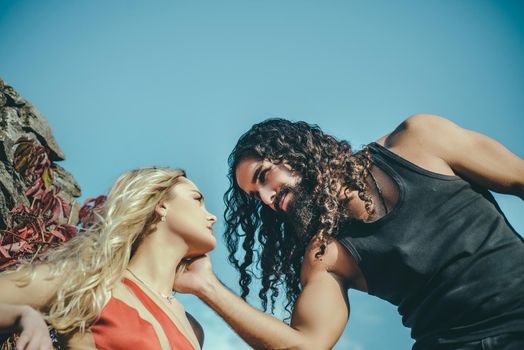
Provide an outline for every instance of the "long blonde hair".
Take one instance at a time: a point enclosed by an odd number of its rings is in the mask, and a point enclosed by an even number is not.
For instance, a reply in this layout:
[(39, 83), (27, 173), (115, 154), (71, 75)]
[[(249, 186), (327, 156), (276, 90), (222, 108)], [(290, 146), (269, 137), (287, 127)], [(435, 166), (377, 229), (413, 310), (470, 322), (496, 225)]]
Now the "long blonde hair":
[[(46, 254), (42, 262), (50, 267), (52, 276), (64, 276), (63, 283), (58, 290), (49, 309), (44, 315), (45, 319), (59, 332), (66, 334), (78, 331), (82, 332), (96, 322), (103, 307), (109, 299), (110, 291), (123, 274), (135, 249), (146, 235), (152, 231), (160, 219), (154, 208), (159, 202), (172, 196), (172, 188), (186, 175), (183, 170), (165, 168), (151, 167), (129, 171), (120, 176), (113, 186), (99, 214), (95, 224), (58, 248)], [(34, 276), (34, 266), (24, 264), (18, 270), (25, 272), (25, 281), (31, 280)]]

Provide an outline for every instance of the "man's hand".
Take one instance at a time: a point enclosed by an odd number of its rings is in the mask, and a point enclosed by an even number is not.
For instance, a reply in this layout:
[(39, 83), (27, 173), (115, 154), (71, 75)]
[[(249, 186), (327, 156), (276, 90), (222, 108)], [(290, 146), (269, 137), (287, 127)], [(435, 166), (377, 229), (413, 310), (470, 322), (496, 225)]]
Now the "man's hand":
[(173, 288), (176, 292), (193, 294), (199, 297), (207, 287), (212, 283), (218, 281), (212, 270), (212, 266), (210, 258), (208, 255), (203, 255), (187, 261), (182, 262), (177, 272), (174, 283)]
[(353, 279), (356, 263), (340, 243), (334, 241), (328, 244), (328, 248), (321, 260), (315, 258), (316, 249), (309, 249), (304, 260), (302, 275), (304, 286), (301, 294), (298, 299), (293, 312), (291, 326), (274, 317), (251, 306), (221, 283), (212, 272), (209, 256), (198, 257), (188, 262), (186, 266), (180, 266), (174, 283), (174, 290), (184, 293), (193, 293), (219, 314), (233, 329), (241, 337), (254, 349), (270, 349), (319, 350), (331, 349), (341, 335), (349, 315), (349, 304), (347, 298), (347, 282)]

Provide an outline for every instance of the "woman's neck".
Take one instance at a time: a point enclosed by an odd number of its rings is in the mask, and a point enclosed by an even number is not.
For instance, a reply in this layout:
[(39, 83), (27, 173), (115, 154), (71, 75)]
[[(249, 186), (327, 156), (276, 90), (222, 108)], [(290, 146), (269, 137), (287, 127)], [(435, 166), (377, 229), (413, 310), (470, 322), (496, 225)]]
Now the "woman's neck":
[(188, 248), (183, 240), (173, 235), (165, 235), (158, 231), (150, 234), (141, 242), (129, 263), (128, 268), (133, 276), (141, 282), (158, 293), (166, 295), (170, 295), (175, 277), (177, 267), (187, 252)]

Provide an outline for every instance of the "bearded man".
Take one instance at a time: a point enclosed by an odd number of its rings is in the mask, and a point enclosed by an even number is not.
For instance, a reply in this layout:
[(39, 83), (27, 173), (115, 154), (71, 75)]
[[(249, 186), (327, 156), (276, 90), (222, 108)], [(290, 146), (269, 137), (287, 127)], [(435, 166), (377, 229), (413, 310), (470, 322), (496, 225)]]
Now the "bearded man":
[[(341, 335), (349, 317), (348, 288), (354, 288), (386, 300), (397, 306), (405, 326), (410, 327), (416, 343), (412, 349), (524, 349), (524, 241), (511, 226), (488, 190), (515, 195), (524, 199), (524, 161), (491, 138), (460, 127), (448, 120), (434, 115), (414, 115), (391, 132), (355, 153), (347, 142), (326, 134), (317, 126), (280, 119), (270, 119), (255, 125), (241, 137), (229, 158), (231, 186), (225, 195), (226, 240), (230, 253), (229, 259), (239, 271), (243, 300), (250, 292), (249, 286), (257, 266), (261, 274), (262, 289), (259, 293), (264, 310), (273, 309), (281, 287), (286, 290), (287, 308), (292, 313), (290, 326), (250, 306), (222, 285), (212, 272), (209, 258), (195, 259), (175, 284), (175, 289), (195, 294), (211, 306), (251, 346), (258, 349), (331, 349)], [(242, 261), (237, 258), (240, 242), (243, 248)]]

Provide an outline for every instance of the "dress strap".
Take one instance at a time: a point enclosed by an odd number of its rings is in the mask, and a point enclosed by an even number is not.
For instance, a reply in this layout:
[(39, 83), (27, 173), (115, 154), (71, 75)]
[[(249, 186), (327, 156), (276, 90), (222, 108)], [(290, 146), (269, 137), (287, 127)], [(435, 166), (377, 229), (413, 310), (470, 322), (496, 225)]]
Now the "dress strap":
[(130, 288), (133, 293), (140, 301), (143, 305), (153, 316), (159, 323), (167, 337), (173, 350), (194, 350), (193, 346), (183, 333), (179, 330), (175, 323), (169, 317), (162, 308), (157, 305), (139, 286), (128, 278), (124, 278), (121, 282)]

